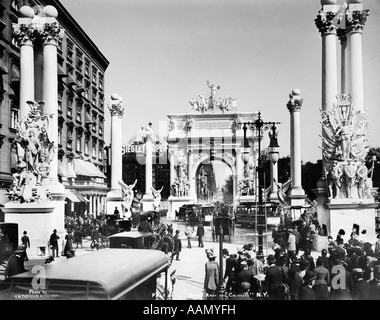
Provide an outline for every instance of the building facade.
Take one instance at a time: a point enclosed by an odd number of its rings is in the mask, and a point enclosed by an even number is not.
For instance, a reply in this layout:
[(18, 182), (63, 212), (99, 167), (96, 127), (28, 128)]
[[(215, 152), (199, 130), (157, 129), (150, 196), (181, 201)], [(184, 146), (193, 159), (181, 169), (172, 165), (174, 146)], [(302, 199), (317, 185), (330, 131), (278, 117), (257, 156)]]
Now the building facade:
[[(37, 12), (42, 6), (53, 5), (58, 11), (57, 21), (65, 31), (63, 38), (59, 43), (57, 48), (58, 98), (58, 174), (60, 182), (65, 186), (68, 194), (65, 213), (75, 212), (81, 214), (92, 214), (96, 215), (105, 211), (105, 200), (108, 189), (106, 174), (107, 169), (106, 162), (104, 131), (104, 88), (105, 72), (108, 66), (109, 62), (81, 27), (59, 1), (37, 0), (30, 0), (27, 4)], [(13, 33), (12, 24), (17, 24), (19, 16), (19, 7), (25, 5), (25, 1), (9, 0), (3, 0), (0, 4), (0, 145), (1, 158), (0, 163), (0, 205), (7, 201), (6, 190), (11, 188), (16, 162), (12, 142), (16, 135), (16, 124), (20, 119), (19, 87), (20, 83), (20, 48)], [(35, 83), (35, 101), (41, 100), (39, 83)], [(39, 64), (40, 55), (36, 46), (34, 55), (35, 65)]]

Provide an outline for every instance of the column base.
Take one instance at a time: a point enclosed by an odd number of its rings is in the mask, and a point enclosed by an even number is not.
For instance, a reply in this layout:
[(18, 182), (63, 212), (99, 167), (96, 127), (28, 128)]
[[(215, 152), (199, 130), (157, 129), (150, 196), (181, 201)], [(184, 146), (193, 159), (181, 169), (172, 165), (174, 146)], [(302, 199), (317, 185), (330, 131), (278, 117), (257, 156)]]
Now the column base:
[(172, 219), (176, 219), (175, 213), (176, 211), (178, 212), (180, 207), (185, 204), (189, 204), (195, 202), (193, 201), (192, 201), (190, 197), (178, 197), (170, 196), (168, 199), (169, 205), (169, 209), (167, 214), (167, 218)]

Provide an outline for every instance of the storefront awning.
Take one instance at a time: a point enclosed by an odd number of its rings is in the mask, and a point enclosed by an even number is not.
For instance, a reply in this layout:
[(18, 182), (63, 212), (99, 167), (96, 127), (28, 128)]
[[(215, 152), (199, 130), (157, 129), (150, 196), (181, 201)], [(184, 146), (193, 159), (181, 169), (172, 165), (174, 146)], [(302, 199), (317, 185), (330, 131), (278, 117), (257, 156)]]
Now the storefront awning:
[(2, 189), (0, 189), (0, 206), (4, 206), (4, 204), (10, 201), (8, 197), (9, 196), (5, 194), (8, 193), (6, 190)]
[(106, 178), (106, 177), (93, 163), (79, 159), (75, 159), (74, 162), (74, 171), (76, 175), (78, 175), (94, 177)]
[(78, 198), (72, 191), (68, 190), (66, 190), (66, 199), (67, 197), (70, 201), (75, 202), (81, 202)]
[(66, 192), (66, 197), (73, 202), (78, 202), (76, 203), (83, 202), (89, 202), (89, 200), (79, 192), (77, 190), (71, 189), (72, 190), (67, 189)]

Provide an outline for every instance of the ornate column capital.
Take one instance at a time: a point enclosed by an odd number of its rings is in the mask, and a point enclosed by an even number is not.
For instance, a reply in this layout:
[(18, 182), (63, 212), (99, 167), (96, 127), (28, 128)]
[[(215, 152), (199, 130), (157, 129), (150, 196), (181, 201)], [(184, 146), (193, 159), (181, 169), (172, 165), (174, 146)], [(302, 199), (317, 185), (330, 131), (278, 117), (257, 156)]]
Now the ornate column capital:
[(336, 14), (335, 12), (331, 11), (323, 12), (325, 11), (320, 11), (316, 19), (315, 18), (315, 23), (317, 27), (321, 33), (321, 36), (327, 35), (331, 34), (336, 35), (336, 26), (333, 21), (334, 18)]
[(362, 33), (366, 21), (369, 14), (369, 10), (368, 9), (366, 10), (359, 10), (347, 11), (347, 15), (346, 26), (347, 32), (357, 32)]
[(117, 100), (113, 102), (112, 101), (111, 105), (108, 105), (109, 110), (111, 114), (111, 116), (119, 116), (117, 117), (122, 118), (125, 110), (123, 106), (121, 101)]
[(13, 29), (13, 33), (15, 36), (16, 40), (20, 46), (27, 45), (33, 46), (33, 43), (36, 37), (36, 29), (34, 25), (32, 24), (12, 24)]
[(64, 29), (60, 27), (59, 23), (57, 22), (53, 22), (51, 23), (45, 23), (40, 26), (37, 30), (42, 40), (44, 45), (48, 44), (57, 46), (58, 44), (58, 40), (63, 38)]
[(294, 89), (289, 95), (290, 98), (287, 104), (287, 107), (290, 113), (297, 112), (298, 112), (301, 110), (303, 102), (303, 99), (301, 99), (300, 94), (300, 90), (298, 89)]

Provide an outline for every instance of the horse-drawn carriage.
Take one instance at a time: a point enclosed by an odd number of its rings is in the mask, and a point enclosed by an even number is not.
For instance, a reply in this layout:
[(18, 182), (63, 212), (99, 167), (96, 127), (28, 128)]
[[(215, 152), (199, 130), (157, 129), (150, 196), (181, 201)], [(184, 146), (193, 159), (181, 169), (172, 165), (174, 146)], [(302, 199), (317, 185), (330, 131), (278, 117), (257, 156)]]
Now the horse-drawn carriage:
[(219, 236), (221, 235), (221, 231), (223, 231), (223, 237), (228, 236), (228, 241), (231, 242), (231, 238), (234, 234), (234, 222), (233, 217), (232, 217), (228, 215), (217, 215), (213, 217), (211, 225), (213, 241), (217, 241)]

